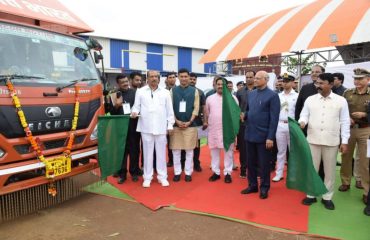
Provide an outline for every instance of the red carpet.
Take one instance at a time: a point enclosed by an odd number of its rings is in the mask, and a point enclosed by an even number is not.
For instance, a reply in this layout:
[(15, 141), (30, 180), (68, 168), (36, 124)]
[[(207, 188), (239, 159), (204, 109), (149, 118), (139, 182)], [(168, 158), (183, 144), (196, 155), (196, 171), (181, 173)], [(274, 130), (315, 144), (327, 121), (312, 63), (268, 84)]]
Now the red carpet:
[[(173, 206), (177, 208), (219, 215), (251, 222), (302, 232), (308, 232), (308, 214), (309, 208), (300, 203), (305, 195), (297, 191), (289, 190), (285, 187), (285, 182), (271, 183), (271, 187), (268, 199), (260, 200), (258, 194), (243, 195), (239, 192), (247, 186), (247, 180), (239, 178), (239, 171), (234, 171), (232, 175), (233, 182), (230, 184), (223, 183), (223, 177), (218, 182), (209, 182), (208, 179), (213, 173), (209, 168), (210, 164), (210, 154), (207, 147), (201, 148), (201, 163), (203, 170), (201, 173), (193, 172), (193, 181), (190, 183), (185, 183), (183, 174), (181, 181), (176, 183), (172, 181), (173, 173), (173, 168), (169, 168), (169, 178), (170, 186), (166, 188), (162, 187), (154, 178), (152, 182), (151, 187), (146, 189), (141, 186), (142, 180), (135, 183), (129, 179), (123, 184), (119, 186), (116, 182), (117, 180), (111, 177), (107, 180), (113, 185), (147, 207), (154, 210), (158, 209), (165, 206)], [(238, 151), (234, 154), (238, 164)]]

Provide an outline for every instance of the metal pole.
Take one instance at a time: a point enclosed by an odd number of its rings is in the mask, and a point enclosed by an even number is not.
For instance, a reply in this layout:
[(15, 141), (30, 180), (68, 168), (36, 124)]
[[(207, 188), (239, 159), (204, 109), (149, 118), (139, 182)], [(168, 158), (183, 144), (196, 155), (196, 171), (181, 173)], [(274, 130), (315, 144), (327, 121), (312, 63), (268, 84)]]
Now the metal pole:
[(297, 74), (299, 79), (298, 86), (299, 91), (300, 91), (302, 83), (301, 79), (302, 75), (302, 58), (303, 50), (301, 51), (296, 52), (298, 55), (298, 65)]

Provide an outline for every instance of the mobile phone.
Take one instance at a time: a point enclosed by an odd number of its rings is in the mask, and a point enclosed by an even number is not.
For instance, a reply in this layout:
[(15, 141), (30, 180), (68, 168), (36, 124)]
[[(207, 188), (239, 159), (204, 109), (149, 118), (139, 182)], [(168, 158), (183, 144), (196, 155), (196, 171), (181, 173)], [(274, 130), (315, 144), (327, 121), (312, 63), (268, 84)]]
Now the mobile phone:
[(119, 98), (122, 96), (122, 92), (120, 91), (119, 90), (116, 94), (116, 97)]

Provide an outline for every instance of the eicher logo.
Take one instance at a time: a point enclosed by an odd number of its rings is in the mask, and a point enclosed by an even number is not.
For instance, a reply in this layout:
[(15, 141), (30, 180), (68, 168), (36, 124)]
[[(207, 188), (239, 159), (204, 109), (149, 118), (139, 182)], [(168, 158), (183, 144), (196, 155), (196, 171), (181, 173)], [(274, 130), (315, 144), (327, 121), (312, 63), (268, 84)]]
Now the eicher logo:
[(53, 118), (60, 117), (61, 115), (61, 109), (58, 107), (48, 107), (45, 109), (45, 113), (48, 117)]

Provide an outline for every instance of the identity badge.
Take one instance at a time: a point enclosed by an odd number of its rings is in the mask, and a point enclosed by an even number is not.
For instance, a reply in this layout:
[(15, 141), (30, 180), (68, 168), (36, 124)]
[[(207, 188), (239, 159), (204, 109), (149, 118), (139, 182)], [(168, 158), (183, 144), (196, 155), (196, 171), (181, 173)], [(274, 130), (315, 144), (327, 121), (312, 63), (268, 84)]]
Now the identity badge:
[(124, 103), (123, 106), (123, 112), (126, 116), (126, 114), (131, 114), (131, 110), (130, 105), (129, 103)]
[(182, 113), (186, 112), (186, 101), (182, 100), (181, 102), (180, 100), (179, 108), (179, 112)]

